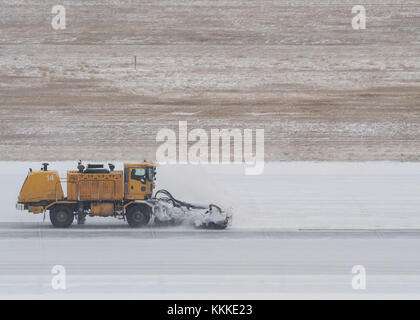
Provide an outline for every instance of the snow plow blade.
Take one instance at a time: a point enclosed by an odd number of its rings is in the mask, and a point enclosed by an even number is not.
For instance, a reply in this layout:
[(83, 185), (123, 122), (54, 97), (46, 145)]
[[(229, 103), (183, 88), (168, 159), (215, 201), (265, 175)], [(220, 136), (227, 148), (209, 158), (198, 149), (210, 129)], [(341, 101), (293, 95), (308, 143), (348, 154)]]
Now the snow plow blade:
[(175, 199), (168, 191), (163, 189), (157, 191), (155, 194), (154, 199), (157, 203), (154, 214), (155, 214), (155, 225), (173, 225), (188, 224), (201, 229), (225, 229), (230, 225), (232, 216), (231, 212), (223, 210), (220, 206), (213, 204), (206, 206), (198, 205), (189, 203)]

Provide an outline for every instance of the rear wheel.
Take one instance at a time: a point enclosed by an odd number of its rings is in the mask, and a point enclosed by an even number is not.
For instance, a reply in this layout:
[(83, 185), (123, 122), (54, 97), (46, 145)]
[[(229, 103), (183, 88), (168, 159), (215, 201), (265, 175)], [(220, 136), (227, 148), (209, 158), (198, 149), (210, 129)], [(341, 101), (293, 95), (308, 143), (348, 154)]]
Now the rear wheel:
[(72, 210), (69, 207), (65, 206), (58, 206), (50, 210), (50, 220), (54, 227), (61, 228), (66, 228), (70, 226), (73, 222), (74, 218), (74, 214)]
[(127, 221), (130, 227), (135, 228), (141, 227), (147, 225), (149, 222), (151, 215), (151, 210), (149, 206), (145, 205), (141, 206), (140, 205), (136, 205), (127, 209), (126, 216)]

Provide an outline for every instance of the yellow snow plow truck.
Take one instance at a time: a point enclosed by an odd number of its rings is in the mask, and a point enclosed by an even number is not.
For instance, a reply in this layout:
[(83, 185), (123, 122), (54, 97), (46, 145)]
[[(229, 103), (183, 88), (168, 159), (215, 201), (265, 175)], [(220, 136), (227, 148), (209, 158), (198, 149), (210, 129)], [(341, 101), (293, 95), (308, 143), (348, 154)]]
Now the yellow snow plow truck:
[(231, 214), (222, 210), (219, 206), (212, 204), (204, 206), (187, 203), (176, 199), (167, 190), (159, 190), (154, 193), (156, 174), (156, 165), (148, 162), (133, 164), (125, 163), (122, 171), (116, 171), (114, 164), (108, 164), (108, 169), (102, 164), (89, 164), (85, 167), (80, 160), (76, 171), (67, 171), (67, 196), (65, 196), (58, 172), (54, 170), (48, 170), (49, 163), (43, 163), (40, 171), (33, 172), (31, 168), (21, 189), (16, 207), (36, 214), (49, 212), (50, 220), (54, 227), (63, 228), (69, 227), (76, 219), (78, 224), (84, 224), (87, 216), (114, 217), (126, 220), (130, 227), (142, 227), (149, 224), (160, 225), (168, 225), (188, 223), (200, 228), (224, 229), (230, 224)]

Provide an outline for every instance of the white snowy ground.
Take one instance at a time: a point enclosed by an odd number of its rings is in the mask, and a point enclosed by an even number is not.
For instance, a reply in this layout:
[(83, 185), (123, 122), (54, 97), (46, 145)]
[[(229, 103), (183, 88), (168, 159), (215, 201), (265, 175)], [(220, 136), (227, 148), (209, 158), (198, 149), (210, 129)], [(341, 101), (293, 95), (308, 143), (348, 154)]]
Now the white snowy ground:
[[(40, 163), (0, 162), (0, 199), (3, 204), (0, 216), (0, 298), (7, 298), (232, 298), (420, 298), (420, 163), (267, 163), (263, 176), (246, 176), (242, 166), (162, 166), (158, 168), (158, 188), (166, 188), (182, 200), (207, 203), (214, 202), (233, 208), (234, 217), (232, 228), (224, 231), (196, 230), (188, 227), (129, 229), (125, 222), (109, 218), (88, 218), (85, 226), (75, 226), (65, 231), (51, 228), (48, 218), (43, 223), (42, 216), (16, 211), (13, 205), (29, 167), (39, 169)], [(367, 290), (356, 291), (351, 288), (352, 275), (351, 270), (354, 265), (364, 265), (367, 272)], [(67, 272), (67, 290), (51, 289), (51, 268), (55, 265), (64, 265)], [(58, 169), (64, 178), (66, 169), (75, 168), (76, 162), (52, 162), (49, 169)]]

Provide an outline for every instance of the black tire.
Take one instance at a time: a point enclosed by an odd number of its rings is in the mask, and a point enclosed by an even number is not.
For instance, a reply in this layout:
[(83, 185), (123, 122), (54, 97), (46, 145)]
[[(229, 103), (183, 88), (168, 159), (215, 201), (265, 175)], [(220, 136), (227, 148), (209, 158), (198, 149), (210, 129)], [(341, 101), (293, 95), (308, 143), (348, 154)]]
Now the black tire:
[(126, 212), (126, 218), (128, 223), (130, 227), (135, 228), (137, 228), (145, 226), (149, 223), (151, 216), (151, 209), (149, 206), (145, 205), (136, 205), (129, 207)]
[(72, 209), (66, 206), (58, 206), (50, 210), (50, 220), (54, 227), (59, 228), (66, 228), (70, 226), (73, 222), (74, 218), (74, 214)]

